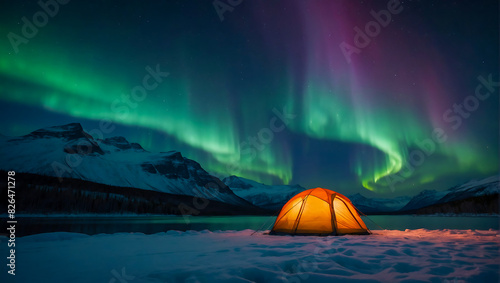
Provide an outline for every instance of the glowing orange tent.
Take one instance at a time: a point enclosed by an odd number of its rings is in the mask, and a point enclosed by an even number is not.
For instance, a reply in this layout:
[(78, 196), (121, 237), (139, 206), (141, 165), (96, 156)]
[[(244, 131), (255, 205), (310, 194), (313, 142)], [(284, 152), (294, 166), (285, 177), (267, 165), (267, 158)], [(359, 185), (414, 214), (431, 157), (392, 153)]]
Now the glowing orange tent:
[(270, 234), (314, 235), (332, 235), (355, 234), (370, 234), (369, 230), (361, 219), (356, 209), (348, 198), (343, 195), (327, 189), (319, 188), (305, 190), (291, 198), (282, 208), (275, 222)]

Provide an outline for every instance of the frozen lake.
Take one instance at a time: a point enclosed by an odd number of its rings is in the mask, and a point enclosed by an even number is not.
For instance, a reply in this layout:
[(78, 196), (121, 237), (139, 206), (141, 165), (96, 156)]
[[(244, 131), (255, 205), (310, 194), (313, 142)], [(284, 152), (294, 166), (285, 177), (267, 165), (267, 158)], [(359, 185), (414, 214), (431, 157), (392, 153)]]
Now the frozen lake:
[[(200, 231), (204, 230), (215, 231), (237, 230), (237, 231), (249, 229), (254, 230), (269, 230), (276, 218), (272, 216), (195, 216), (186, 217), (178, 216), (101, 216), (99, 217), (24, 217), (18, 218), (17, 231), (17, 236), (21, 236), (51, 232), (73, 232), (91, 235), (104, 233), (109, 234), (123, 232), (138, 232), (146, 234), (151, 234), (173, 230), (184, 231), (191, 230)], [(373, 230), (387, 229), (392, 230), (418, 229), (422, 228), (431, 230), (438, 229), (473, 229), (478, 230), (499, 229), (499, 216), (423, 216), (401, 215), (373, 215), (362, 218), (368, 227)]]

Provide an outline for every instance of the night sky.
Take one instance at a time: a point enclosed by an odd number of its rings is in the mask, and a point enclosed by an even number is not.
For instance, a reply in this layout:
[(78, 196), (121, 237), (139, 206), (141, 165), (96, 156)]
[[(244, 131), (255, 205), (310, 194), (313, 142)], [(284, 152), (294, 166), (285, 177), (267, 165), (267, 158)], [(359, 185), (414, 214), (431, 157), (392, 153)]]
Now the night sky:
[(347, 194), (360, 192), (367, 196), (411, 195), (425, 189), (444, 189), (470, 179), (491, 176), (499, 171), (499, 1), (402, 1), (399, 6), (388, 1), (259, 1), (251, 0), (192, 1), (73, 1), (48, 7), (52, 15), (48, 15), (36, 1), (9, 1), (0, 3), (0, 133), (10, 136), (23, 135), (42, 127), (78, 122), (88, 131), (106, 137), (121, 135), (151, 151), (178, 150), (217, 176), (237, 175), (269, 184), (299, 184), (307, 188), (320, 186)]

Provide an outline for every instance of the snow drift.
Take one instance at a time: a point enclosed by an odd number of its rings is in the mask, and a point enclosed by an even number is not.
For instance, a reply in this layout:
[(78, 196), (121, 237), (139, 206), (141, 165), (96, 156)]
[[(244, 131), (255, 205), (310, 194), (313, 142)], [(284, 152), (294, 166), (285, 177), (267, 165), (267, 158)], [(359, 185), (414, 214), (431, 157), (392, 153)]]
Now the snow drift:
[[(91, 236), (74, 233), (51, 233), (28, 236), (17, 239), (18, 246), (16, 251), (17, 265), (15, 278), (2, 271), (0, 282), (499, 282), (499, 239), (497, 230), (482, 231), (466, 230), (430, 230), (420, 229), (406, 231), (386, 230), (374, 231), (373, 235), (365, 236), (313, 237), (271, 236), (260, 233), (252, 234), (253, 230), (216, 232), (202, 231), (190, 231), (186, 232), (172, 231), (150, 235), (138, 233), (100, 234)], [(6, 247), (7, 237), (1, 236), (0, 245)]]

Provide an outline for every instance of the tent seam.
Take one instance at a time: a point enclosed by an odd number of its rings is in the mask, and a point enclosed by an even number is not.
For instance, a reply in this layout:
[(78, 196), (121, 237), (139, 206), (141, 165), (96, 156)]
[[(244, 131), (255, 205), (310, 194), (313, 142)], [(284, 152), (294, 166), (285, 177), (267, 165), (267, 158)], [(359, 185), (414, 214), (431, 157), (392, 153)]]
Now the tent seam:
[(293, 233), (296, 234), (296, 231), (300, 222), (300, 221), (307, 199), (314, 190), (313, 190), (307, 194), (304, 199), (300, 210), (295, 224), (294, 223), (294, 227), (292, 229)]
[(299, 204), (304, 202), (305, 198), (304, 199), (299, 202), (298, 202), (294, 205), (281, 216), (281, 218), (277, 219), (274, 225), (273, 226), (273, 227), (288, 213), (296, 206)]
[(351, 210), (347, 204), (343, 200), (339, 198), (344, 204), (350, 213), (352, 217), (353, 217), (357, 224), (358, 224), (359, 228), (364, 230), (364, 229), (353, 214)]

